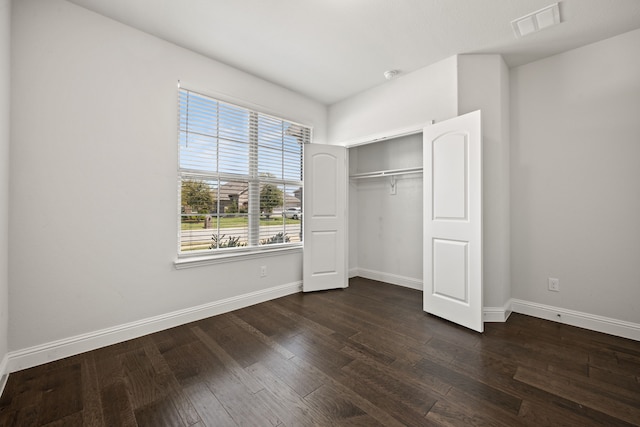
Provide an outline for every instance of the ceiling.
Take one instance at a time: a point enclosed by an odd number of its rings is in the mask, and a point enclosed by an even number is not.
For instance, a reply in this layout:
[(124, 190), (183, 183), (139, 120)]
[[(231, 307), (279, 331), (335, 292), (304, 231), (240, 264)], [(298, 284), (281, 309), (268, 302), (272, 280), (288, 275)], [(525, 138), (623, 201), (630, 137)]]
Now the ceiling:
[(561, 24), (516, 39), (510, 21), (550, 5), (554, 0), (182, 0), (68, 0), (74, 3), (120, 22), (305, 95), (325, 104), (331, 104), (374, 86), (385, 83), (384, 71), (394, 69), (400, 70), (402, 75), (429, 65), (456, 54), (481, 53), (501, 53), (510, 68), (635, 29), (640, 28), (640, 0), (560, 0)]

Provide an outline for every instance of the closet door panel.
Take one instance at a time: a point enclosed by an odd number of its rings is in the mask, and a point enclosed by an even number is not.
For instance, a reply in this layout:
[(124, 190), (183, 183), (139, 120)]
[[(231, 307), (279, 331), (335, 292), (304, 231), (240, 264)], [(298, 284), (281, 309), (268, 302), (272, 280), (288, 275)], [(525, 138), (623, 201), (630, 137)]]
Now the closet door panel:
[(424, 211), (423, 256), (424, 280), (423, 307), (425, 311), (477, 331), (483, 332), (482, 235), (482, 147), (480, 110), (433, 125), (424, 129), (424, 174)]
[(468, 142), (465, 134), (458, 133), (445, 135), (433, 141), (433, 216), (435, 220), (467, 220), (467, 202), (468, 198), (467, 177)]
[(304, 195), (302, 216), (304, 237), (303, 268), (303, 288), (304, 292), (348, 287), (347, 250), (347, 155), (345, 147), (314, 144), (307, 144), (304, 150), (304, 178), (306, 191)]

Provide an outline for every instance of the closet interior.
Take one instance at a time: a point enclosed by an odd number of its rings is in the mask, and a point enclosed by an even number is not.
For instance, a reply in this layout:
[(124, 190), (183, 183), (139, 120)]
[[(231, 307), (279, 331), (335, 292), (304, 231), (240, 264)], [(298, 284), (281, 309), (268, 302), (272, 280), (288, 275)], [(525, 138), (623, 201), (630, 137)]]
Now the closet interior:
[(423, 139), (422, 132), (349, 147), (349, 274), (409, 287), (422, 290), (423, 261), (423, 245), (422, 231), (423, 227), (423, 163)]

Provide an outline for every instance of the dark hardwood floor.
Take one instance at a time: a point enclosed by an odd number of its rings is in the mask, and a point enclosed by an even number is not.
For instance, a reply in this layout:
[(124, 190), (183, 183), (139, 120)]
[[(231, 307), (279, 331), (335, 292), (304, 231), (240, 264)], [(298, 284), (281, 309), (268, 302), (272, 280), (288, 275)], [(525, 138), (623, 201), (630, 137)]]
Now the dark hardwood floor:
[(507, 323), (487, 323), (485, 334), (478, 334), (421, 312), (421, 292), (356, 277), (348, 289), (307, 294), (296, 294), (12, 374), (0, 401), (0, 425), (5, 426), (262, 426), (349, 425), (368, 426), (489, 425), (506, 426), (529, 425), (541, 426), (640, 425), (640, 343), (513, 313)]

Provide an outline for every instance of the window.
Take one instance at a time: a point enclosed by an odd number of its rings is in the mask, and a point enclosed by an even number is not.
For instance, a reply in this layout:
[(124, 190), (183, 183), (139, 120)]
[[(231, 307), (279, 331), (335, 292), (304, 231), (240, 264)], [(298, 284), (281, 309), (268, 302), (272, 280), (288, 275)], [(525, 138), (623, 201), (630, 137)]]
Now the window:
[(295, 216), (284, 214), (292, 208), (301, 208), (303, 188), (302, 167), (303, 144), (311, 142), (311, 128), (214, 99), (192, 91), (179, 89), (179, 159), (180, 221), (179, 254), (215, 254), (252, 251), (287, 246), (300, 246), (302, 242), (302, 212)]

